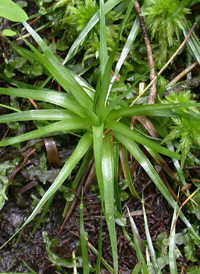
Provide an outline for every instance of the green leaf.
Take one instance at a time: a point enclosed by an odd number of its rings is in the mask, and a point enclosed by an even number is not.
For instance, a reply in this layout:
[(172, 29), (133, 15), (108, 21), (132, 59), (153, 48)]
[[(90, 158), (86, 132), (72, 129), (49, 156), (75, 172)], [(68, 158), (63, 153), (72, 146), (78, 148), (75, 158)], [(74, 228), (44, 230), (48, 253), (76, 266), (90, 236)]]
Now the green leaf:
[(2, 35), (10, 37), (17, 35), (17, 33), (16, 32), (9, 29), (5, 29), (2, 31)]
[(175, 245), (176, 241), (176, 237), (174, 223), (176, 219), (176, 215), (177, 211), (175, 206), (174, 211), (174, 212), (171, 224), (170, 238), (169, 243), (169, 260), (170, 274), (178, 274), (176, 262), (176, 256), (175, 252), (176, 244)]
[(138, 260), (141, 262), (141, 266), (142, 274), (149, 274), (145, 259), (141, 249), (141, 245), (138, 240), (138, 230), (133, 219), (130, 214), (129, 210), (127, 207), (128, 211), (129, 219), (130, 220), (132, 232), (135, 246), (135, 250), (137, 255)]
[(81, 247), (83, 263), (83, 268), (84, 274), (89, 274), (89, 259), (87, 249), (87, 239), (86, 241), (87, 236), (85, 231), (84, 228), (83, 210), (83, 194), (81, 195), (80, 212), (80, 237)]
[(48, 258), (51, 262), (53, 265), (67, 267), (80, 267), (80, 264), (76, 264), (72, 259), (67, 259), (61, 258), (55, 254), (52, 250), (52, 247), (56, 247), (58, 244), (57, 239), (53, 238), (54, 239), (50, 240), (46, 231), (43, 231), (42, 233), (43, 239), (46, 245), (46, 250), (48, 254)]
[[(192, 103), (194, 104), (188, 103), (179, 103), (177, 104), (159, 104), (149, 105), (151, 104), (145, 105), (135, 105), (132, 107), (123, 107), (119, 109), (115, 110), (112, 110), (109, 115), (108, 114), (109, 119), (117, 119), (121, 117), (124, 117), (139, 116), (143, 115), (148, 116), (146, 115), (155, 116), (170, 117), (177, 116), (176, 111), (180, 109), (182, 107), (195, 106), (200, 107), (200, 103)], [(177, 114), (186, 118), (190, 118), (195, 117), (193, 116), (188, 114), (184, 112), (179, 111)], [(195, 116), (197, 118), (199, 119), (198, 116)], [(171, 110), (170, 112), (168, 111)]]
[(60, 92), (48, 90), (41, 89), (43, 90), (20, 89), (14, 88), (0, 88), (0, 94), (6, 95), (15, 96), (41, 101), (47, 102), (56, 105), (63, 107), (77, 114), (78, 116), (85, 117), (87, 116), (86, 113), (80, 105), (69, 95), (63, 92)]
[(153, 266), (154, 269), (156, 274), (162, 273), (161, 272), (161, 271), (158, 265), (158, 264), (155, 251), (153, 245), (151, 237), (148, 226), (147, 218), (144, 202), (144, 200), (142, 200), (142, 205), (144, 218), (145, 232), (146, 236), (149, 249)]
[(89, 129), (87, 120), (83, 120), (79, 118), (71, 118), (73, 119), (68, 119), (58, 122), (45, 126), (42, 127), (33, 131), (14, 137), (7, 139), (3, 140), (5, 141), (0, 141), (0, 147), (2, 146), (6, 146), (18, 143), (36, 138), (39, 138), (48, 134), (50, 134), (56, 132), (63, 131), (68, 132), (66, 131), (85, 129)]
[(129, 163), (128, 159), (128, 155), (127, 150), (123, 147), (122, 147), (120, 156), (121, 160), (121, 163), (125, 179), (127, 179), (129, 183), (128, 185), (131, 193), (133, 196), (139, 200), (141, 200), (141, 199), (138, 194), (133, 184), (132, 177), (130, 171)]
[[(191, 33), (189, 40), (188, 38), (187, 43), (189, 47), (189, 48), (191, 51), (193, 56), (199, 63), (200, 65), (200, 43), (197, 37), (193, 31), (192, 34)], [(188, 35), (188, 31), (189, 32), (192, 25), (190, 21), (188, 19), (186, 26), (186, 27), (187, 28), (183, 29), (183, 33), (185, 37)]]
[(67, 110), (59, 109), (47, 109), (43, 110), (32, 110), (15, 113), (4, 115), (0, 116), (0, 123), (5, 123), (18, 121), (39, 120), (45, 121), (46, 120), (55, 120), (53, 121), (59, 120), (75, 118), (79, 118), (77, 116), (71, 112)]
[[(134, 21), (134, 23), (128, 37), (124, 46), (121, 53), (120, 57), (117, 62), (114, 73), (111, 80), (109, 87), (109, 89), (108, 94), (109, 94), (117, 76), (128, 54), (132, 46), (132, 45), (136, 38), (139, 31), (140, 25), (138, 18)], [(132, 8), (133, 3), (131, 0), (130, 4), (130, 8)]]
[(103, 140), (103, 136), (104, 124), (100, 125), (102, 126), (97, 127), (93, 126), (92, 128), (93, 136), (93, 147), (94, 153), (95, 167), (97, 179), (101, 197), (101, 199), (102, 211), (104, 208), (104, 203), (103, 205), (104, 199), (104, 186), (103, 182), (102, 165), (102, 154)]
[(102, 215), (101, 213), (100, 224), (100, 228), (99, 237), (98, 252), (97, 262), (96, 265), (97, 265), (96, 268), (96, 274), (99, 274), (100, 272), (102, 257)]
[[(100, 16), (98, 11), (90, 20), (80, 34), (71, 47), (63, 63), (64, 64), (70, 60), (74, 55), (76, 50), (83, 40), (94, 26), (98, 23)], [(111, 10), (121, 2), (123, 1), (121, 0), (108, 0), (105, 4), (105, 11), (104, 9), (105, 14), (109, 12)]]
[(100, 0), (99, 3), (100, 1), (100, 54), (99, 52), (100, 60), (100, 67), (101, 75), (103, 78), (103, 76), (107, 62), (108, 58), (107, 47), (106, 30), (105, 19), (105, 9), (104, 0)]
[(113, 153), (113, 145), (112, 145), (110, 132), (107, 132), (105, 136), (103, 143), (102, 165), (103, 180), (104, 188), (104, 195), (105, 211), (106, 219), (108, 227), (110, 238), (111, 243), (112, 253), (114, 264), (114, 269), (117, 274), (118, 272), (118, 262), (117, 245), (116, 230), (115, 226), (114, 211), (115, 211), (114, 206), (114, 169), (113, 162), (114, 164)]
[(180, 155), (174, 152), (169, 150), (166, 148), (161, 146), (144, 136), (138, 133), (134, 130), (132, 130), (126, 126), (119, 122), (111, 121), (110, 122), (107, 118), (106, 125), (106, 127), (120, 133), (121, 132), (123, 132), (123, 135), (132, 139), (138, 142), (139, 143), (151, 148), (152, 149), (158, 152), (173, 158), (180, 159)]
[(67, 68), (64, 67), (59, 61), (42, 39), (25, 21), (23, 24), (27, 30), (32, 36), (38, 44), (42, 50), (44, 54), (44, 56), (34, 47), (27, 41), (26, 42), (28, 45), (38, 57), (38, 58), (51, 74), (64, 89), (69, 92), (70, 91), (79, 104), (87, 109), (88, 111), (92, 109), (92, 102), (91, 98), (87, 95), (85, 91), (79, 84), (72, 75)]
[(28, 18), (28, 17), (25, 11), (18, 6), (17, 4), (10, 0), (0, 0), (0, 17), (3, 17), (11, 21), (18, 22), (26, 21)]

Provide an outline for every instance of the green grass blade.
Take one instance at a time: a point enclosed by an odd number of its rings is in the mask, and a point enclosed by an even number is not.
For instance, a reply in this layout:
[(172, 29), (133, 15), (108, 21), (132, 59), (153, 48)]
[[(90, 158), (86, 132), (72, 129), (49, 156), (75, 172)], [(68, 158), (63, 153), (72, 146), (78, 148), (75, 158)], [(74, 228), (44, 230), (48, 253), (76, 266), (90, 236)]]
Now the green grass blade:
[[(110, 273), (115, 274), (116, 274), (116, 273), (112, 267), (107, 263), (103, 257), (102, 258), (102, 263), (107, 269)], [(93, 247), (95, 246), (91, 245), (88, 241), (88, 245), (89, 247), (92, 251), (92, 252), (98, 256), (98, 251)]]
[(176, 215), (177, 211), (176, 210), (176, 206), (174, 209), (174, 212), (171, 224), (171, 228), (169, 244), (169, 260), (170, 274), (178, 274), (176, 262), (176, 256), (175, 251), (176, 243), (176, 239), (174, 223), (176, 219)]
[(130, 273), (133, 274), (138, 274), (141, 268), (141, 264), (139, 261), (135, 266), (132, 272)]
[[(199, 103), (190, 104), (192, 103), (180, 103), (178, 104), (168, 104), (140, 105), (135, 105), (132, 107), (123, 107), (120, 109), (111, 111), (108, 117), (111, 119), (117, 119), (121, 117), (141, 116), (142, 115), (159, 116), (170, 117), (172, 116), (171, 112), (163, 112), (166, 111), (172, 110), (174, 114), (176, 114), (174, 111), (178, 110), (183, 107), (191, 106), (195, 106), (200, 107)], [(184, 115), (184, 117), (188, 118), (192, 118), (193, 116), (188, 114), (184, 112), (179, 112), (179, 115)]]
[(114, 267), (115, 272), (118, 273), (118, 260), (117, 243), (116, 230), (115, 226), (114, 211), (115, 211), (114, 206), (114, 169), (113, 162), (114, 164), (113, 153), (113, 145), (112, 145), (110, 132), (107, 132), (103, 141), (103, 145), (102, 166), (103, 179), (104, 189), (104, 194), (105, 210), (105, 214), (108, 228), (110, 237), (112, 252)]
[[(83, 40), (94, 26), (98, 23), (100, 16), (100, 12), (98, 11), (90, 20), (83, 30), (82, 31), (71, 47), (63, 63), (64, 64), (70, 60), (74, 55), (75, 50), (76, 50)], [(111, 10), (117, 5), (121, 2), (123, 1), (121, 0), (109, 0), (105, 3), (105, 7), (104, 10), (105, 14), (109, 12)]]
[(22, 89), (14, 88), (0, 88), (0, 94), (6, 95), (15, 96), (41, 101), (47, 102), (67, 109), (75, 113), (79, 116), (83, 117), (87, 117), (86, 113), (83, 109), (70, 95), (63, 92), (52, 91), (48, 90), (43, 90), (45, 89), (39, 90)]
[(97, 179), (101, 197), (101, 200), (102, 210), (104, 210), (104, 186), (103, 182), (102, 165), (102, 156), (103, 138), (104, 124), (100, 125), (102, 126), (97, 127), (93, 126), (92, 128), (93, 136), (93, 147), (94, 153), (95, 167)]
[(128, 159), (128, 155), (127, 151), (123, 146), (121, 153), (122, 153), (121, 160), (122, 168), (124, 173), (125, 179), (127, 179), (129, 182), (129, 188), (132, 195), (139, 200), (141, 200), (141, 199), (138, 194), (133, 184), (132, 177), (130, 171), (129, 163)]
[[(23, 260), (24, 265), (26, 266), (29, 271), (31, 271), (32, 274), (37, 274), (27, 263)], [(12, 273), (13, 274), (18, 274), (16, 273)], [(7, 274), (9, 274), (8, 272)], [(3, 274), (3, 273), (2, 272), (2, 274)], [(6, 273), (5, 272), (5, 274), (6, 274)], [(11, 273), (10, 273), (10, 274), (11, 274)]]
[(81, 196), (80, 211), (80, 236), (81, 248), (83, 264), (83, 273), (85, 274), (89, 274), (89, 259), (87, 249), (87, 239), (86, 241), (87, 236), (85, 231), (84, 228), (83, 210), (83, 192)]
[(67, 110), (59, 109), (45, 109), (43, 110), (32, 110), (9, 114), (0, 116), (0, 123), (5, 123), (19, 121), (39, 120), (61, 120), (65, 119), (78, 118), (76, 115), (71, 112)]
[(147, 218), (144, 202), (144, 200), (142, 200), (142, 205), (144, 218), (145, 232), (146, 237), (150, 253), (151, 257), (154, 270), (156, 274), (158, 274), (162, 273), (158, 265), (158, 264), (155, 251), (153, 245), (150, 233), (149, 231)]
[(153, 141), (142, 135), (138, 133), (134, 130), (132, 130), (126, 126), (119, 122), (111, 121), (107, 119), (106, 126), (108, 128), (120, 133), (121, 132), (123, 132), (123, 135), (136, 141), (141, 144), (151, 148), (152, 149), (158, 152), (173, 158), (180, 159), (180, 155), (175, 152), (171, 151), (166, 148), (159, 145)]
[(117, 96), (117, 98), (111, 102), (110, 103), (106, 108), (105, 113), (102, 119), (103, 120), (105, 120), (109, 113), (119, 104), (123, 102), (124, 103), (126, 103), (122, 100), (131, 92), (132, 92), (134, 87), (142, 80), (143, 76), (144, 76), (148, 73), (150, 72), (148, 71), (140, 77), (139, 78), (139, 79), (132, 84), (131, 87), (129, 87), (126, 91), (121, 94), (122, 95)]
[(118, 178), (119, 162), (119, 151), (120, 147), (119, 143), (115, 143), (114, 141), (113, 145), (113, 149), (114, 163), (114, 181), (115, 197), (117, 209), (122, 216), (121, 200), (119, 186)]
[(98, 250), (98, 254), (96, 268), (96, 274), (99, 274), (100, 272), (101, 263), (102, 259), (102, 213), (101, 215), (100, 222), (100, 226), (99, 239)]
[[(193, 33), (191, 34), (189, 39), (187, 40), (187, 44), (189, 47), (191, 51), (193, 56), (199, 63), (200, 65), (200, 43), (196, 35), (195, 36), (195, 32), (191, 32)], [(184, 36), (186, 37), (188, 34), (190, 30), (191, 26), (191, 23), (188, 19), (186, 26), (186, 27), (183, 31)]]
[(0, 147), (5, 146), (11, 145), (22, 142), (37, 138), (39, 138), (48, 134), (55, 133), (55, 132), (76, 130), (85, 129), (89, 129), (88, 122), (87, 120), (83, 120), (79, 118), (71, 118), (73, 119), (69, 119), (61, 121), (48, 125), (27, 133), (14, 137), (1, 141), (0, 142)]
[(21, 112), (21, 110), (17, 109), (7, 105), (1, 104), (0, 103), (0, 107), (4, 108), (18, 112)]
[[(109, 94), (117, 76), (120, 71), (121, 68), (131, 48), (133, 43), (135, 40), (139, 31), (140, 27), (139, 19), (137, 18), (134, 22), (134, 23), (124, 46), (122, 50), (121, 54), (116, 65), (115, 70), (113, 75), (109, 86), (108, 94), (109, 96)], [(132, 3), (131, 1), (131, 8), (134, 4), (133, 1)]]
[(130, 214), (129, 209), (127, 208), (128, 210), (129, 218), (131, 225), (133, 237), (135, 246), (135, 250), (137, 255), (138, 260), (140, 261), (142, 265), (141, 264), (141, 269), (143, 274), (149, 274), (145, 259), (142, 253), (140, 245), (138, 240), (137, 233), (138, 235), (138, 231), (134, 221)]
[(26, 22), (23, 22), (23, 24), (27, 30), (32, 36), (36, 41), (42, 50), (44, 54), (44, 56), (35, 48), (27, 41), (26, 42), (28, 45), (38, 57), (38, 58), (51, 74), (64, 89), (69, 92), (70, 91), (79, 104), (87, 109), (92, 109), (92, 101), (90, 97), (86, 94), (84, 89), (82, 88), (69, 71), (68, 69), (63, 66), (51, 51), (44, 41), (41, 38)]
[(40, 210), (44, 205), (59, 188), (63, 183), (72, 171), (77, 164), (86, 153), (88, 150), (92, 142), (92, 137), (90, 133), (86, 132), (82, 137), (79, 142), (75, 149), (61, 170), (57, 177), (53, 183), (45, 193), (44, 195), (31, 214), (19, 230), (13, 234), (11, 238), (5, 243), (0, 247), (3, 248), (10, 240), (14, 238), (16, 234), (22, 230), (38, 213)]
[[(83, 159), (80, 166), (72, 183), (70, 187), (71, 189), (75, 191), (83, 175), (87, 169), (90, 164), (93, 155), (92, 154), (92, 149), (90, 149), (86, 154)], [(71, 201), (66, 201), (65, 207), (62, 214), (63, 218), (65, 218), (67, 214), (69, 207), (71, 203)]]
[(104, 0), (101, 0), (99, 1), (100, 5), (100, 51), (99, 55), (100, 59), (100, 67), (101, 75), (103, 78), (103, 76), (107, 62), (108, 58), (107, 45), (106, 31), (105, 16), (105, 11)]
[[(130, 139), (119, 133), (114, 133), (114, 135), (127, 149), (140, 164), (157, 187), (164, 197), (173, 208), (175, 208), (176, 204), (175, 200), (173, 198), (164, 184), (156, 171), (152, 165), (149, 160), (140, 149), (135, 142)], [(200, 236), (196, 233), (189, 221), (187, 219), (181, 211), (180, 216), (182, 220), (186, 225), (194, 236), (199, 240), (200, 240)]]

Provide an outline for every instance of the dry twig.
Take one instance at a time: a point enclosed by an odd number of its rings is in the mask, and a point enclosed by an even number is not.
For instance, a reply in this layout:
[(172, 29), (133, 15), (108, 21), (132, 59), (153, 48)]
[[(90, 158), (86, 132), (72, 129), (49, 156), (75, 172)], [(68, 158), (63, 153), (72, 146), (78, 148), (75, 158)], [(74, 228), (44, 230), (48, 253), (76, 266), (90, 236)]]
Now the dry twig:
[(177, 55), (183, 48), (190, 36), (194, 29), (196, 25), (196, 23), (194, 23), (188, 34), (180, 46), (177, 50), (164, 66), (162, 68), (158, 73), (157, 77), (156, 75), (155, 77), (144, 90), (141, 94), (140, 92), (140, 95), (133, 101), (129, 107), (132, 107), (140, 97), (142, 97), (145, 92), (149, 89), (156, 80), (157, 79), (160, 74), (161, 76), (161, 74), (169, 64)]
[[(140, 6), (138, 2), (136, 0), (135, 5), (135, 7), (138, 15), (141, 27), (143, 32), (145, 43), (146, 45), (149, 62), (150, 70), (150, 81), (152, 81), (156, 76), (154, 66), (153, 56), (152, 53), (151, 46), (147, 31), (146, 29), (144, 20), (142, 15), (141, 12)], [(149, 96), (148, 100), (148, 104), (154, 104), (156, 100), (156, 82), (155, 80), (150, 88)]]

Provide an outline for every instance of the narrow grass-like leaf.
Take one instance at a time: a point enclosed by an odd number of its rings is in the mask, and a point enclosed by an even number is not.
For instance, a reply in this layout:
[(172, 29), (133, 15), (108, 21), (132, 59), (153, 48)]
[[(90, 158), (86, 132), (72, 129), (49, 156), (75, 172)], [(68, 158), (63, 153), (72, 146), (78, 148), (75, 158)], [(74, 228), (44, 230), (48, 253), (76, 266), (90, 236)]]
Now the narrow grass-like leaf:
[(2, 104), (0, 104), (0, 107), (12, 110), (17, 112), (21, 112), (21, 110), (14, 108), (13, 107)]
[[(107, 269), (110, 273), (115, 274), (116, 274), (115, 270), (107, 263), (103, 257), (102, 258), (102, 263)], [(98, 256), (98, 251), (93, 247), (95, 246), (91, 245), (92, 244), (88, 242), (88, 244), (89, 248), (93, 251), (92, 252)]]
[[(27, 263), (23, 260), (24, 265), (26, 266), (29, 271), (33, 274), (37, 274)], [(16, 273), (12, 273), (13, 274), (18, 274)], [(6, 273), (5, 272), (5, 274), (6, 274)], [(8, 274), (9, 274), (9, 273), (8, 272)], [(10, 273), (10, 274), (11, 274), (11, 273)]]
[(139, 261), (135, 266), (132, 272), (130, 273), (133, 274), (138, 274), (141, 268), (141, 264)]
[(119, 162), (119, 143), (115, 143), (114, 141), (113, 145), (113, 149), (114, 163), (114, 181), (115, 197), (117, 208), (120, 214), (122, 215), (121, 200), (119, 186), (118, 178)]
[(119, 122), (111, 121), (107, 119), (106, 123), (106, 127), (120, 133), (121, 132), (123, 132), (123, 135), (136, 141), (139, 143), (151, 148), (156, 151), (163, 154), (173, 158), (180, 159), (180, 155), (172, 151), (168, 150), (168, 149), (157, 144), (153, 141), (142, 135), (138, 133), (134, 130), (132, 130), (126, 126)]
[(43, 90), (18, 89), (16, 88), (0, 88), (0, 94), (6, 95), (15, 96), (41, 101), (47, 102), (56, 105), (63, 107), (75, 113), (79, 116), (83, 117), (87, 117), (86, 113), (83, 109), (70, 95), (63, 92), (60, 92), (48, 90), (41, 89)]
[(80, 236), (81, 248), (83, 263), (83, 270), (84, 274), (89, 274), (89, 259), (87, 249), (86, 233), (84, 229), (84, 225), (83, 212), (83, 192), (81, 196), (80, 211)]
[(100, 272), (101, 263), (102, 259), (102, 213), (101, 215), (100, 222), (100, 226), (99, 239), (98, 250), (98, 254), (96, 268), (96, 274), (99, 274)]
[[(114, 132), (114, 136), (122, 143), (133, 156), (143, 168), (154, 183), (156, 186), (160, 191), (164, 197), (173, 208), (175, 208), (176, 204), (176, 203), (173, 198), (164, 184), (156, 171), (152, 165), (149, 160), (140, 149), (135, 142), (130, 139), (119, 133)], [(189, 221), (187, 219), (182, 212), (180, 212), (180, 216), (182, 220), (197, 239), (200, 240), (200, 236), (196, 233)]]
[(69, 70), (62, 65), (48, 47), (40, 36), (25, 22), (23, 22), (24, 25), (27, 30), (32, 36), (36, 41), (44, 53), (45, 56), (41, 56), (43, 55), (27, 41), (26, 42), (33, 51), (38, 57), (39, 59), (42, 63), (48, 70), (51, 74), (65, 90), (70, 91), (79, 104), (87, 109), (92, 109), (92, 101), (90, 97), (85, 93), (85, 91), (79, 84), (75, 79), (69, 72)]
[(61, 120), (65, 119), (78, 118), (76, 115), (71, 112), (67, 110), (59, 109), (46, 109), (44, 110), (32, 110), (9, 114), (0, 116), (0, 123), (5, 123), (19, 121), (39, 120)]
[[(139, 20), (137, 17), (136, 20), (135, 20), (131, 30), (124, 46), (121, 53), (120, 58), (119, 58), (115, 68), (115, 70), (110, 83), (108, 91), (108, 96), (109, 94), (117, 76), (128, 54), (132, 46), (132, 45), (136, 38), (139, 31), (139, 27), (140, 25)], [(132, 4), (131, 6), (133, 5), (133, 1), (131, 4)]]
[[(200, 43), (197, 37), (193, 31), (192, 34), (191, 33), (189, 40), (188, 38), (187, 43), (191, 51), (193, 56), (199, 63), (200, 65)], [(187, 21), (186, 27), (183, 31), (185, 37), (187, 36), (190, 30), (191, 26), (191, 22), (189, 21)]]
[[(180, 163), (177, 159), (173, 158), (172, 159), (173, 163), (179, 177), (179, 178), (184, 186), (187, 186), (186, 180), (180, 165)], [(168, 133), (168, 132), (167, 128), (163, 127), (159, 128), (158, 128), (160, 136), (162, 136), (164, 138)], [(166, 144), (169, 150), (170, 149), (171, 151), (175, 151), (174, 147), (172, 143), (172, 141), (167, 141)], [(190, 194), (190, 192), (187, 188), (186, 192), (187, 192), (189, 196)]]
[(99, 55), (100, 59), (100, 67), (101, 75), (103, 78), (103, 76), (107, 62), (108, 58), (107, 47), (106, 30), (105, 17), (105, 11), (104, 0), (101, 0), (99, 1), (100, 5), (100, 51)]
[[(100, 17), (99, 10), (90, 20), (82, 31), (78, 37), (74, 42), (69, 51), (63, 63), (64, 64), (70, 60), (74, 55), (75, 50), (76, 50), (83, 40), (94, 26), (98, 23)], [(121, 2), (123, 1), (121, 0), (109, 0), (105, 3), (105, 6), (104, 10), (105, 14), (109, 12), (111, 10)]]
[(162, 273), (158, 265), (158, 264), (155, 251), (153, 245), (151, 237), (148, 226), (147, 218), (146, 213), (144, 202), (144, 200), (142, 200), (142, 204), (144, 219), (145, 233), (147, 240), (148, 245), (151, 257), (154, 270), (156, 274), (158, 274)]
[(15, 45), (15, 44), (12, 43), (6, 42), (9, 43), (10, 47), (11, 45), (13, 49), (20, 55), (26, 59), (32, 64), (35, 64), (36, 60), (36, 58), (37, 56), (31, 51), (23, 47)]
[(117, 241), (115, 225), (114, 212), (114, 171), (113, 162), (114, 164), (113, 157), (113, 146), (111, 140), (111, 135), (109, 131), (108, 134), (107, 132), (103, 141), (103, 145), (102, 166), (103, 179), (104, 189), (104, 193), (105, 211), (106, 219), (108, 227), (110, 238), (114, 265), (114, 269), (118, 274), (118, 262), (117, 245)]
[(130, 214), (129, 209), (127, 208), (128, 210), (129, 218), (131, 225), (133, 237), (135, 246), (135, 250), (137, 255), (138, 260), (140, 261), (142, 265), (141, 264), (141, 269), (143, 274), (149, 274), (145, 259), (142, 253), (140, 245), (138, 241), (137, 235), (138, 231), (134, 221)]
[(5, 243), (0, 247), (2, 248), (20, 231), (37, 215), (40, 210), (44, 205), (50, 198), (59, 188), (67, 178), (77, 164), (86, 153), (88, 150), (92, 142), (92, 137), (90, 133), (86, 132), (82, 137), (79, 142), (75, 149), (61, 170), (59, 174), (53, 183), (45, 193), (44, 195), (35, 208), (31, 214), (19, 230), (13, 234), (11, 238)]
[[(111, 111), (109, 115), (108, 114), (109, 119), (117, 119), (121, 117), (124, 117), (139, 116), (143, 115), (148, 116), (146, 115), (155, 116), (161, 116), (168, 117), (167, 113), (168, 114), (172, 113), (170, 112), (166, 112), (166, 113), (163, 111), (168, 110), (166, 111), (172, 110), (175, 115), (175, 110), (178, 110), (183, 107), (195, 106), (200, 107), (200, 103), (193, 103), (195, 104), (187, 103), (180, 103), (176, 104), (159, 104), (149, 105), (151, 104), (145, 105), (135, 105), (132, 107), (122, 107), (121, 109), (113, 110)], [(180, 115), (184, 115), (184, 117), (192, 118), (193, 116), (188, 114), (184, 112), (179, 112)], [(170, 114), (169, 117), (171, 116)]]
[[(90, 149), (86, 154), (83, 159), (80, 166), (72, 183), (70, 187), (71, 189), (75, 191), (83, 175), (89, 166), (93, 156), (92, 153), (92, 149)], [(62, 215), (64, 219), (67, 214), (68, 209), (71, 202), (72, 201), (66, 201), (66, 204)]]
[(173, 217), (172, 219), (171, 228), (169, 244), (169, 260), (170, 274), (178, 274), (176, 262), (176, 256), (175, 251), (176, 243), (176, 239), (174, 223), (176, 219), (176, 215), (177, 211), (176, 212), (176, 208), (175, 206), (174, 211)]
[(85, 129), (85, 130), (89, 129), (89, 125), (88, 122), (90, 123), (89, 121), (80, 119), (81, 118), (71, 118), (73, 119), (68, 119), (64, 120), (48, 125), (27, 133), (14, 137), (7, 139), (3, 141), (0, 141), (0, 147), (10, 145), (37, 138), (39, 138), (48, 134), (55, 133), (55, 132), (76, 130)]
[(102, 126), (97, 127), (93, 126), (92, 128), (93, 136), (93, 148), (94, 152), (95, 168), (97, 179), (101, 197), (101, 200), (102, 210), (104, 210), (104, 186), (103, 182), (102, 165), (102, 154), (103, 140), (103, 136), (104, 124), (100, 125)]
[[(129, 182), (129, 188), (132, 195), (139, 200), (141, 200), (141, 199), (138, 194), (133, 184), (132, 177), (130, 173), (130, 169), (128, 159), (128, 155), (127, 150), (123, 147), (121, 151), (122, 155), (121, 160), (122, 167), (125, 179), (127, 179)], [(123, 157), (123, 161), (122, 159)]]
[(110, 102), (110, 104), (106, 107), (104, 115), (102, 119), (104, 121), (110, 112), (119, 104), (123, 102), (124, 103), (126, 103), (122, 100), (131, 92), (132, 92), (134, 87), (141, 81), (142, 77), (148, 73), (149, 72), (148, 70), (145, 74), (140, 77), (139, 78), (139, 79), (132, 84), (131, 87), (130, 87), (124, 92), (120, 95), (114, 100)]

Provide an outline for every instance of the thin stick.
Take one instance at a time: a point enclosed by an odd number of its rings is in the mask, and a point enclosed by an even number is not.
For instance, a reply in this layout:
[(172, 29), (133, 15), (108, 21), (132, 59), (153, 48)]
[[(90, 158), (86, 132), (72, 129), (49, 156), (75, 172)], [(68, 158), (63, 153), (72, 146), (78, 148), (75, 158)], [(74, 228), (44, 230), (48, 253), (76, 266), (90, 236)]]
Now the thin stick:
[[(141, 9), (139, 4), (136, 0), (135, 4), (135, 8), (137, 12), (142, 30), (144, 37), (145, 43), (146, 45), (149, 62), (150, 70), (150, 81), (152, 81), (156, 76), (154, 66), (153, 56), (152, 53), (151, 46), (147, 31), (145, 25), (144, 19), (141, 13)], [(148, 100), (148, 104), (154, 104), (156, 100), (156, 82), (155, 80), (152, 84), (152, 85), (150, 88), (149, 96)]]
[(138, 101), (139, 98), (142, 97), (142, 96), (151, 86), (156, 80), (157, 79), (160, 74), (161, 76), (161, 74), (169, 64), (176, 56), (182, 49), (186, 43), (190, 36), (196, 25), (196, 23), (194, 23), (191, 29), (186, 37), (180, 46), (170, 59), (168, 61), (159, 72), (158, 74), (149, 84), (139, 96), (138, 94), (138, 97), (131, 103), (130, 107), (134, 105), (136, 101)]
[(181, 79), (187, 74), (194, 68), (199, 64), (197, 61), (195, 62), (189, 66), (185, 69), (179, 74), (171, 81), (165, 86), (168, 87), (173, 85), (180, 81), (180, 79)]

